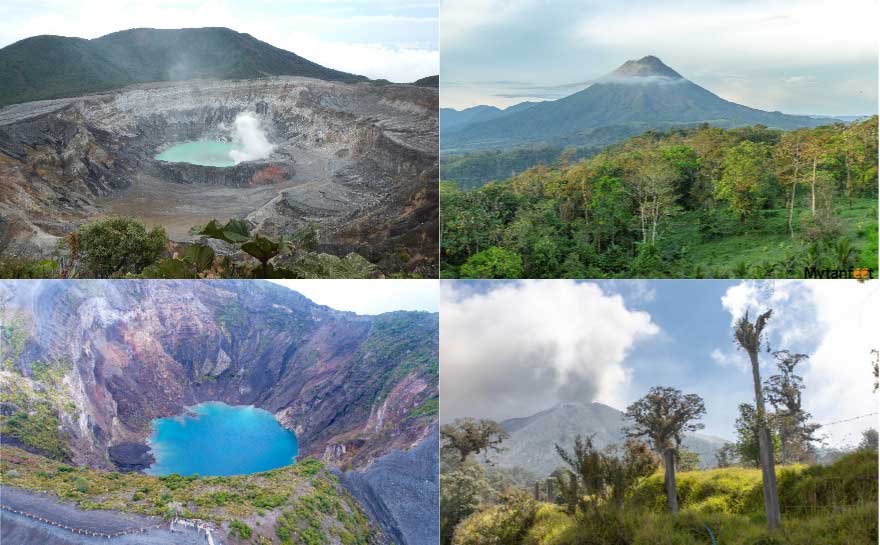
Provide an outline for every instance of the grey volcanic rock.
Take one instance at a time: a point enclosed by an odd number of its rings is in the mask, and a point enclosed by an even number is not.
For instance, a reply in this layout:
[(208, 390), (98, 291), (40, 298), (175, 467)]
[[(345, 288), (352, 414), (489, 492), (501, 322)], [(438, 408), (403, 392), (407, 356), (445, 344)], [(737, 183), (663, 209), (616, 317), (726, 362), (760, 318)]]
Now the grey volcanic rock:
[[(300, 77), (272, 77), (253, 80), (217, 81), (212, 80), (145, 84), (103, 94), (13, 105), (0, 111), (0, 253), (38, 257), (51, 252), (57, 239), (98, 214), (119, 213), (164, 225), (174, 240), (189, 240), (189, 228), (213, 218), (248, 217), (261, 233), (274, 236), (289, 234), (311, 222), (319, 224), (322, 250), (343, 255), (353, 250), (380, 263), (386, 272), (417, 269), (428, 274), (436, 267), (437, 239), (438, 91), (427, 86), (332, 82)], [(224, 168), (164, 163), (153, 158), (159, 152), (177, 143), (203, 139), (227, 138), (234, 119), (243, 111), (257, 116), (275, 148), (269, 157)], [(403, 250), (413, 258), (407, 264), (389, 258)], [(333, 206), (321, 205), (332, 196)]]
[[(625, 438), (622, 429), (626, 424), (623, 412), (599, 403), (584, 404), (576, 403), (564, 403), (553, 408), (528, 417), (505, 420), (499, 424), (511, 435), (503, 444), (505, 450), (500, 453), (492, 453), (487, 459), (501, 467), (521, 467), (542, 476), (548, 475), (563, 464), (555, 450), (554, 443), (571, 450), (575, 435), (593, 436), (594, 445), (600, 449), (613, 444), (622, 444)], [(684, 447), (699, 454), (701, 467), (712, 467), (716, 463), (714, 453), (725, 443), (722, 439), (700, 434), (687, 434), (684, 441)]]
[(612, 77), (660, 77), (674, 80), (683, 79), (680, 74), (666, 65), (658, 58), (654, 56), (647, 56), (637, 60), (629, 60), (613, 71), (610, 75)]
[(408, 451), (394, 451), (378, 459), (364, 472), (351, 471), (340, 473), (342, 484), (366, 509), (388, 535), (401, 545), (434, 545), (438, 544), (439, 528), (439, 435), (436, 426), (434, 431), (415, 447)]
[(143, 461), (134, 447), (110, 448), (128, 443), (145, 444), (152, 419), (182, 414), (186, 407), (206, 401), (220, 401), (233, 405), (253, 405), (273, 413), (280, 424), (296, 433), (301, 456), (313, 456), (335, 466), (362, 468), (391, 451), (411, 448), (431, 433), (437, 415), (412, 413), (420, 407), (433, 405), (437, 397), (438, 314), (419, 312), (397, 312), (367, 317), (324, 307), (287, 288), (263, 281), (70, 281), (0, 282), (0, 297), (12, 296), (6, 313), (20, 318), (26, 340), (19, 355), (0, 350), (0, 358), (11, 358), (20, 375), (28, 378), (35, 362), (67, 362), (64, 374), (65, 392), (76, 411), (58, 411), (64, 434), (70, 438), (74, 464), (115, 470), (112, 460)]
[(111, 462), (123, 472), (137, 471), (141, 471), (148, 468), (155, 462), (155, 458), (151, 453), (150, 447), (144, 444), (131, 442), (125, 442), (108, 447), (108, 455)]

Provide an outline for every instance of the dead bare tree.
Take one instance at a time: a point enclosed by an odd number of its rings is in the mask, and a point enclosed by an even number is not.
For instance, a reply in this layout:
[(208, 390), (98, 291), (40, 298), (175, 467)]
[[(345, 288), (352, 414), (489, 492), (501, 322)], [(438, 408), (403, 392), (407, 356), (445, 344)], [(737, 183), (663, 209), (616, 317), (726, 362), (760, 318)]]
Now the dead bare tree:
[(763, 331), (772, 313), (772, 308), (758, 317), (754, 324), (750, 322), (748, 312), (737, 321), (735, 328), (735, 340), (748, 354), (751, 362), (755, 393), (756, 411), (760, 457), (760, 463), (762, 471), (764, 504), (768, 528), (772, 530), (779, 529), (781, 522), (780, 508), (775, 471), (773, 447), (767, 421), (766, 412), (759, 367), (758, 353), (761, 347)]

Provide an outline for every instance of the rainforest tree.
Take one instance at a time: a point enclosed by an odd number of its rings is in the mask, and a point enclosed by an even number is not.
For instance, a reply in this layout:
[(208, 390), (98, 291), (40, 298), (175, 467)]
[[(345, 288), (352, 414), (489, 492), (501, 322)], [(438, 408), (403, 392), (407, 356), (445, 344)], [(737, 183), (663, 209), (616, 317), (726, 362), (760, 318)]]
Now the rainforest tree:
[[(441, 274), (445, 277), (603, 278), (608, 277), (800, 277), (811, 267), (839, 269), (840, 265), (876, 268), (877, 117), (862, 121), (786, 132), (759, 126), (725, 130), (707, 126), (648, 132), (613, 145), (589, 157), (535, 166), (507, 179), (464, 190), (452, 181), (441, 182)], [(840, 249), (848, 250), (845, 261), (840, 259)]]
[(678, 506), (675, 476), (675, 466), (678, 450), (682, 442), (684, 433), (701, 429), (705, 426), (697, 421), (707, 412), (702, 398), (695, 394), (685, 394), (674, 388), (657, 386), (650, 389), (648, 394), (628, 407), (625, 416), (631, 423), (625, 430), (627, 437), (649, 439), (655, 451), (662, 456), (665, 470), (665, 485), (669, 510), (674, 513), (678, 513)]

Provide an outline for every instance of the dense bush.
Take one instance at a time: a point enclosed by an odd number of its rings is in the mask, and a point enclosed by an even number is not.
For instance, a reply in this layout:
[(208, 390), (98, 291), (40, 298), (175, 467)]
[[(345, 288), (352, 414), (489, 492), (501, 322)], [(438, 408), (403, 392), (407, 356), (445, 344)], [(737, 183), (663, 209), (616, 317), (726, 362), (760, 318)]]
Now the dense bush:
[(242, 522), (238, 520), (232, 520), (229, 525), (230, 530), (230, 534), (241, 539), (249, 539), (252, 534), (252, 529), (247, 524)]
[(0, 279), (34, 279), (57, 278), (59, 273), (58, 263), (53, 260), (30, 260), (10, 258), (5, 258), (0, 261)]
[(60, 422), (54, 409), (49, 404), (39, 403), (31, 411), (20, 410), (8, 417), (4, 417), (0, 423), (0, 430), (4, 436), (16, 438), (20, 443), (35, 451), (42, 453), (54, 459), (62, 460), (68, 459), (70, 455), (66, 439), (60, 432)]
[(478, 278), (495, 279), (518, 278), (523, 275), (522, 259), (518, 254), (498, 247), (492, 247), (470, 257), (461, 267), (461, 278)]
[(500, 497), (500, 503), (482, 511), (473, 514), (460, 523), (456, 530), (452, 541), (453, 545), (516, 545), (521, 543), (532, 524), (538, 507), (537, 503), (524, 492), (511, 490)]
[(144, 224), (134, 219), (119, 217), (114, 217), (87, 224), (80, 229), (76, 237), (75, 252), (79, 276), (88, 277), (105, 278), (123, 276), (128, 273), (138, 274), (146, 267), (156, 262), (166, 250), (167, 238), (163, 228), (156, 227), (148, 231)]

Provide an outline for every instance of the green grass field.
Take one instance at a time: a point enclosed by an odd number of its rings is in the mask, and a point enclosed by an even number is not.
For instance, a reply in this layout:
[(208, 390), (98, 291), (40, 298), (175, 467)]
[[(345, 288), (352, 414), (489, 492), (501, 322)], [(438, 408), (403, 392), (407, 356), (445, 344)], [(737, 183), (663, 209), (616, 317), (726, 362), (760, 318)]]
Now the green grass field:
[[(809, 208), (796, 208), (794, 215), (795, 239), (790, 238), (788, 224), (788, 209), (763, 210), (758, 219), (741, 226), (732, 215), (719, 216), (718, 230), (723, 234), (715, 238), (707, 239), (700, 230), (700, 222), (696, 212), (687, 212), (672, 218), (665, 227), (659, 244), (661, 251), (675, 254), (683, 277), (716, 276), (728, 276), (744, 263), (748, 270), (755, 267), (765, 269), (793, 258), (802, 258), (806, 253), (810, 242), (799, 235), (803, 214), (809, 212)], [(877, 200), (873, 198), (855, 199), (851, 208), (841, 199), (835, 203), (834, 212), (840, 223), (841, 236), (848, 239), (856, 252), (855, 266), (878, 269), (877, 244)], [(752, 272), (767, 272), (763, 270), (749, 270), (748, 276), (776, 276), (772, 274), (753, 275)], [(803, 270), (795, 270), (795, 277), (803, 276)], [(792, 275), (782, 274), (786, 278)]]

